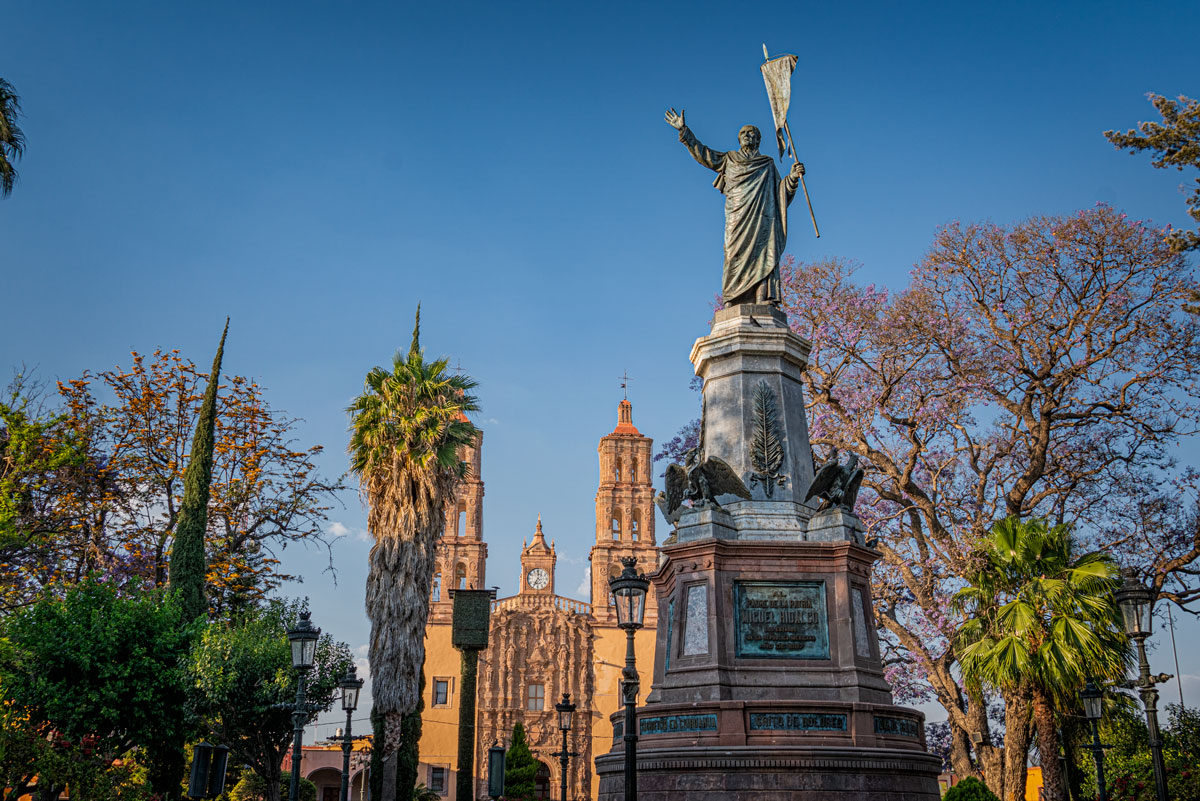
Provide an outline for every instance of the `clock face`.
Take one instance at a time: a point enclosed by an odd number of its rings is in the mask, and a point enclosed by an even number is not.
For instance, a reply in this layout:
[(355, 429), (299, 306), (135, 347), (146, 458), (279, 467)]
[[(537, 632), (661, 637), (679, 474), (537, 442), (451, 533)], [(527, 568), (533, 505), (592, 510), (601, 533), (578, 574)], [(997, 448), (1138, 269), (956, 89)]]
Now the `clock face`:
[(535, 568), (527, 573), (527, 583), (531, 588), (540, 590), (545, 588), (548, 584), (549, 578), (547, 571), (541, 568)]

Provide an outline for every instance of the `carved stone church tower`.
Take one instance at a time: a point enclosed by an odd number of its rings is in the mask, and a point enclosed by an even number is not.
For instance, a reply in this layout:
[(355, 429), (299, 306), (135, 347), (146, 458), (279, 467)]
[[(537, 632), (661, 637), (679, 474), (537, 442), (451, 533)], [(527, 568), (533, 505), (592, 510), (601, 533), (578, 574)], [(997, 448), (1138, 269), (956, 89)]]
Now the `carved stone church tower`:
[[(642, 435), (632, 422), (632, 404), (625, 398), (618, 406), (618, 421), (614, 431), (601, 439), (598, 447), (600, 480), (595, 499), (595, 543), (590, 552), (593, 616), (598, 625), (616, 625), (615, 609), (609, 602), (608, 578), (621, 572), (621, 558), (637, 557), (639, 571), (648, 574), (656, 570), (658, 550), (655, 543), (652, 473), (652, 440)], [(645, 625), (652, 628), (658, 605), (648, 600)]]
[(488, 548), (483, 536), (482, 504), (484, 493), (484, 484), (481, 477), (481, 450), (483, 434), (480, 430), (473, 446), (466, 448), (462, 458), (470, 467), (469, 474), (459, 485), (456, 504), (447, 509), (445, 528), (437, 547), (436, 563), (431, 600), (430, 619), (450, 623), (453, 605), (447, 590), (454, 588), (481, 589), (485, 587)]

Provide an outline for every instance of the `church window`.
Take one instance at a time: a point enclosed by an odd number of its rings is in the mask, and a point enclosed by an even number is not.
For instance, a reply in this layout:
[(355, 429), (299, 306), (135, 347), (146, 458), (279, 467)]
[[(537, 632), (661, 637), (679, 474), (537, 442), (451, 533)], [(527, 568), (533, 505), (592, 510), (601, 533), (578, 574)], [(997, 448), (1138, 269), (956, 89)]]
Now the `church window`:
[(544, 684), (529, 684), (527, 691), (527, 702), (526, 709), (529, 711), (542, 711), (544, 708), (544, 703), (545, 691)]
[(432, 706), (437, 707), (449, 707), (452, 683), (452, 678), (447, 677), (445, 678), (435, 678), (433, 684), (433, 689)]
[(631, 461), (631, 465), (629, 477), (631, 482), (637, 482), (638, 461), (635, 456)]
[(460, 505), (458, 509), (456, 533), (456, 537), (462, 537), (465, 531), (466, 515), (465, 507)]
[(640, 514), (638, 510), (634, 510), (631, 521), (631, 539), (634, 541), (638, 541), (640, 537)]
[(548, 766), (539, 761), (537, 773), (535, 775), (535, 790), (534, 797), (539, 801), (548, 801), (551, 797), (550, 789), (551, 781), (551, 775)]
[(623, 460), (618, 456), (615, 461), (614, 480), (618, 482), (622, 481)]
[(467, 589), (466, 582), (466, 569), (464, 564), (460, 563), (456, 566), (455, 575), (455, 585), (457, 589)]
[(441, 593), (442, 575), (440, 571), (434, 574), (432, 586), (432, 602), (440, 602), (441, 598)]
[(619, 512), (615, 511), (612, 514), (611, 525), (612, 540), (619, 540), (621, 527)]

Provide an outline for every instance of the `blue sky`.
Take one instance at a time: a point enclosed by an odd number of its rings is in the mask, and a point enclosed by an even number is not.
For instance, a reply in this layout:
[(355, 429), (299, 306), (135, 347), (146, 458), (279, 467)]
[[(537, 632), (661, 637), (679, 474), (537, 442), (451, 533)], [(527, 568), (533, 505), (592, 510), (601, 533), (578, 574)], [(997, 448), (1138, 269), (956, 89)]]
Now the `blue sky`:
[[(863, 279), (899, 288), (941, 224), (955, 219), (1007, 221), (1110, 203), (1135, 216), (1186, 226), (1180, 173), (1151, 170), (1147, 159), (1116, 152), (1100, 134), (1153, 116), (1144, 93), (1200, 95), (1194, 51), (1200, 8), (1196, 3), (582, 3), (71, 3), (4, 0), (0, 72), (23, 96), (28, 147), (15, 195), (0, 203), (0, 267), (6, 312), (0, 317), (0, 367), (35, 366), (42, 378), (65, 378), (129, 361), (128, 352), (177, 347), (200, 364), (210, 358), (224, 316), (232, 317), (225, 369), (259, 380), (273, 405), (303, 419), (302, 442), (324, 444), (327, 473), (344, 471), (345, 407), (368, 369), (408, 342), (415, 304), (422, 301), (425, 347), (453, 358), (480, 381), (490, 582), (515, 591), (518, 547), (540, 513), (560, 552), (558, 586), (577, 598), (592, 537), (597, 439), (614, 427), (621, 372), (630, 371), (635, 424), (661, 442), (695, 411), (687, 356), (720, 283), (722, 203), (708, 173), (689, 158), (661, 117), (668, 106), (686, 109), (688, 124), (706, 144), (729, 149), (745, 122), (771, 128), (759, 67), (762, 46), (799, 55), (790, 119), (823, 237), (813, 240), (801, 200), (793, 207), (790, 250), (802, 259), (836, 255), (861, 262)], [(366, 644), (364, 512), (353, 492), (331, 519), (347, 532), (335, 548), (338, 584), (321, 574), (321, 553), (287, 550), (285, 564), (307, 580), (288, 592), (313, 596), (315, 622), (356, 647)], [(1181, 655), (1194, 699), (1200, 699), (1200, 650), (1189, 645)]]

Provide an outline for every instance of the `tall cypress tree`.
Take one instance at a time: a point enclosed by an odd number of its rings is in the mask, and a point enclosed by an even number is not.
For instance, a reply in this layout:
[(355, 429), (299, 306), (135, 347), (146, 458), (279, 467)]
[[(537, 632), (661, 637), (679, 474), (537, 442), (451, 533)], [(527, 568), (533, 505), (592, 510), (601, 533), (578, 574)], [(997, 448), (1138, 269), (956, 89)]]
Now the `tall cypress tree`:
[(225, 342), (229, 322), (228, 317), (213, 364), (194, 434), (189, 462), (184, 475), (184, 492), (171, 553), (169, 572), (169, 588), (177, 596), (186, 619), (192, 620), (207, 613), (205, 590), (206, 569), (205, 558), (205, 535), (207, 528), (207, 510), (212, 476), (216, 413), (216, 399)]

